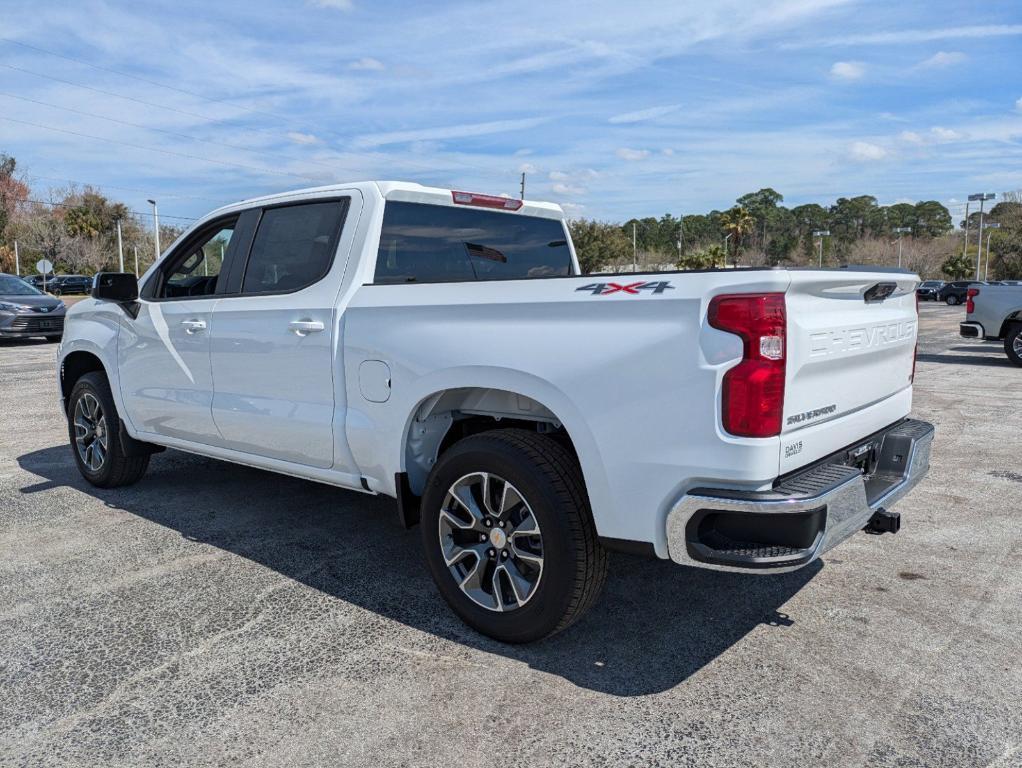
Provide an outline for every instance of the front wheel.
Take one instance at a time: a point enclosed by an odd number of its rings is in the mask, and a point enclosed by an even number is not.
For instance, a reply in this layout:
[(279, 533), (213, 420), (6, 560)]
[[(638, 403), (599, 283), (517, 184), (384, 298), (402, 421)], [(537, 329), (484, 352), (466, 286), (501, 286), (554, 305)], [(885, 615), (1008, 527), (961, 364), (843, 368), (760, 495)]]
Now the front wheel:
[(147, 470), (150, 455), (126, 456), (120, 438), (120, 421), (106, 377), (101, 372), (89, 372), (78, 379), (72, 391), (68, 405), (68, 421), (69, 437), (74, 457), (79, 470), (86, 480), (97, 487), (108, 488), (130, 485), (138, 481)]
[(1017, 324), (1011, 326), (1005, 336), (1004, 346), (1007, 357), (1014, 365), (1022, 367), (1022, 324)]
[(607, 574), (607, 557), (597, 537), (581, 472), (574, 457), (554, 439), (525, 430), (509, 429), (482, 433), (462, 439), (442, 455), (428, 478), (421, 509), (421, 535), (427, 563), (440, 592), (455, 612), (471, 627), (498, 640), (511, 643), (530, 642), (563, 630), (585, 613), (599, 595)]
[(948, 295), (946, 299), (946, 304), (950, 306), (956, 306), (959, 302), (957, 296), (953, 295)]

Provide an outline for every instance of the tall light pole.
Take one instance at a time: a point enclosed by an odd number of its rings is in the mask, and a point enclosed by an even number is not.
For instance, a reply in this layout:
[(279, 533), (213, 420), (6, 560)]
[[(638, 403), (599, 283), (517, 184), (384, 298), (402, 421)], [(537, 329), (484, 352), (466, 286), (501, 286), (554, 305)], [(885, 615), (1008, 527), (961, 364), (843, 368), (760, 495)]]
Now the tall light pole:
[(967, 201), (965, 211), (964, 243), (963, 248), (963, 257), (967, 256), (969, 221), (969, 200), (972, 199), (970, 195)]
[(911, 233), (912, 231), (911, 227), (896, 227), (893, 231), (898, 234), (898, 267), (901, 268), (902, 264), (902, 233)]
[(637, 235), (636, 224), (637, 223), (633, 222), (633, 273), (637, 272)]
[[(983, 215), (984, 201), (995, 199), (995, 194), (991, 193), (978, 193), (969, 195), (968, 199), (971, 201), (978, 200), (980, 204), (979, 235), (976, 274), (976, 280), (980, 280), (980, 272), (983, 244), (983, 227), (984, 229)], [(967, 238), (966, 240), (966, 248), (967, 246)]]
[(116, 219), (117, 238), (119, 261), (119, 270), (122, 274), (124, 271), (124, 260), (123, 253), (122, 232), (120, 219)]
[(814, 238), (819, 237), (819, 267), (822, 268), (823, 250), (823, 238), (830, 236), (830, 230), (815, 230), (812, 234)]
[(725, 237), (723, 241), (723, 245), (725, 256), (724, 263), (724, 267), (726, 267), (727, 254), (728, 244), (729, 239), (732, 237), (733, 233), (728, 233)]
[(157, 204), (155, 200), (151, 199), (146, 201), (153, 206), (155, 245), (155, 258), (158, 262), (161, 252), (160, 245), (159, 228)]
[(134, 259), (135, 269), (135, 273), (137, 279), (139, 276), (138, 257), (137, 246), (133, 246)]
[[(988, 232), (986, 246), (986, 256), (985, 267), (983, 275), (983, 280), (986, 281), (989, 276), (990, 243), (992, 232)], [(988, 230), (999, 229), (1002, 225), (997, 222), (987, 223), (986, 227)]]
[(14, 250), (16, 266), (16, 275), (20, 277), (20, 259), (19, 254), (18, 243), (16, 239), (14, 241)]

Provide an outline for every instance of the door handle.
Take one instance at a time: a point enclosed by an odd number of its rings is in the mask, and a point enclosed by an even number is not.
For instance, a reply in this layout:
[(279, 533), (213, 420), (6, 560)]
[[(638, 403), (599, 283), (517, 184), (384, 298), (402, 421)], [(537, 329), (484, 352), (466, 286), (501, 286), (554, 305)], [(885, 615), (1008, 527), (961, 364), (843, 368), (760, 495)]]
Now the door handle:
[(289, 329), (299, 336), (304, 337), (310, 333), (323, 331), (325, 327), (324, 323), (320, 321), (306, 320), (297, 320), (289, 323)]
[(192, 319), (193, 320), (185, 320), (180, 323), (185, 328), (185, 332), (189, 334), (193, 334), (199, 331), (202, 331), (206, 329), (207, 325), (205, 321)]

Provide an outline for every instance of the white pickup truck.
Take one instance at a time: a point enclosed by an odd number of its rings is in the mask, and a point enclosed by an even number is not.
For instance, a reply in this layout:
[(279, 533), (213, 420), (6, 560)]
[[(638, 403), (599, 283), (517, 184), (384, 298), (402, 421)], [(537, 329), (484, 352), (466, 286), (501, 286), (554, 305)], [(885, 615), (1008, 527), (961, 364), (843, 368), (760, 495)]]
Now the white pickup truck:
[(561, 209), (556, 205), (389, 182), (369, 182), (319, 188), (241, 202), (210, 213), (176, 241), (139, 281), (127, 274), (98, 274), (91, 297), (69, 309), (59, 356), (59, 385), (74, 457), (85, 479), (103, 488), (134, 483), (144, 474), (152, 453), (168, 447), (396, 499), (404, 526), (420, 525), (425, 558), (443, 597), (469, 625), (508, 643), (531, 641), (567, 627), (594, 603), (607, 573), (607, 549), (647, 554), (688, 566), (769, 573), (801, 568), (858, 530), (897, 531), (899, 516), (887, 509), (927, 472), (933, 428), (910, 418), (917, 327), (916, 276), (900, 271), (737, 269), (648, 274), (581, 275)]

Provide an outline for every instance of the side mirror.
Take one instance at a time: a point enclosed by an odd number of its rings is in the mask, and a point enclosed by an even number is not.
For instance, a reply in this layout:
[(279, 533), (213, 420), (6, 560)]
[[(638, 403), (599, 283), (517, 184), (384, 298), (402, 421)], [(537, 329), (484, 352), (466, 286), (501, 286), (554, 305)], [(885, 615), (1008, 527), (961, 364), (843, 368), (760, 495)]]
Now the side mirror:
[(91, 296), (96, 299), (110, 301), (122, 304), (129, 304), (137, 301), (139, 295), (137, 278), (133, 273), (100, 272), (95, 275), (91, 292)]

